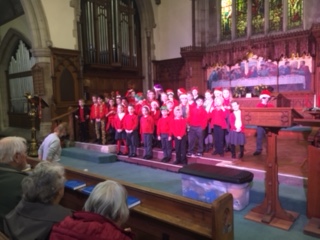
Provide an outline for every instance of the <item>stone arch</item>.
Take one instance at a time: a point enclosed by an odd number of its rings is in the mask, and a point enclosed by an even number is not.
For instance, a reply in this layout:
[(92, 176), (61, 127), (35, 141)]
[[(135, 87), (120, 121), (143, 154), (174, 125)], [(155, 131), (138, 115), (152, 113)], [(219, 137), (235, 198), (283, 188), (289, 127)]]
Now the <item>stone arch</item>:
[(31, 42), (21, 33), (16, 30), (11, 28), (7, 32), (0, 44), (0, 80), (1, 78), (0, 85), (0, 96), (1, 102), (6, 104), (0, 104), (0, 129), (3, 129), (9, 126), (8, 111), (9, 111), (7, 102), (8, 98), (8, 94), (7, 89), (8, 89), (7, 82), (6, 73), (8, 70), (9, 63), (11, 59), (11, 57), (19, 42), (21, 40), (30, 46), (32, 46)]
[(47, 21), (41, 1), (42, 0), (20, 0), (25, 13), (26, 18), (31, 32), (33, 54), (35, 58), (44, 57), (50, 57), (50, 51), (48, 47), (52, 46), (52, 43), (50, 37), (48, 25)]

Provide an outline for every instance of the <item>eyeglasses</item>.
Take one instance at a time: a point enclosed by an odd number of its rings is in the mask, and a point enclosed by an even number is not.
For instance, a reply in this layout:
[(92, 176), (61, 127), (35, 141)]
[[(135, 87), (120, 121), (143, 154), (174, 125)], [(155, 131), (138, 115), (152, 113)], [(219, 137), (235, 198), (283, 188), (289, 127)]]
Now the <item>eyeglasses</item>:
[(269, 98), (267, 97), (263, 97), (260, 99), (264, 99), (265, 100)]

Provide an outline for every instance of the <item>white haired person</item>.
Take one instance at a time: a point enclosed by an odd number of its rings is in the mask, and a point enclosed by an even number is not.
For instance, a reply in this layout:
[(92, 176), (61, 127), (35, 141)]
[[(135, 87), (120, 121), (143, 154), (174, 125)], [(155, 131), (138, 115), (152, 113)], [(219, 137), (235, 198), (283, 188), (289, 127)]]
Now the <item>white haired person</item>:
[(0, 140), (0, 188), (2, 193), (0, 199), (0, 232), (4, 231), (3, 230), (3, 220), (6, 214), (8, 213), (18, 204), (22, 197), (22, 190), (21, 183), (23, 179), (27, 176), (23, 171), (27, 166), (27, 150), (26, 139), (19, 137), (6, 137), (1, 139)]
[(75, 212), (72, 216), (67, 217), (61, 222), (54, 225), (50, 236), (50, 240), (58, 240), (62, 239), (66, 240), (87, 239), (122, 240), (129, 240), (133, 239), (133, 235), (129, 229), (123, 230), (121, 227), (127, 220), (129, 216), (129, 210), (126, 201), (127, 194), (125, 188), (115, 181), (107, 180), (99, 184), (95, 187), (84, 205), (84, 211)]
[(66, 122), (60, 124), (55, 128), (53, 133), (49, 134), (43, 141), (41, 145), (38, 150), (38, 157), (40, 160), (53, 161), (58, 161), (60, 160), (61, 152), (61, 143), (60, 138), (67, 135), (67, 133), (68, 127)]
[(16, 207), (10, 213), (5, 216), (4, 223), (4, 232), (10, 239), (21, 240), (48, 239), (53, 224), (57, 223), (64, 219), (67, 216), (72, 214), (71, 210), (58, 205), (64, 194), (64, 184), (65, 180), (64, 173), (64, 168), (61, 164), (44, 161), (38, 164), (29, 176), (25, 177), (22, 181), (22, 187), (23, 195), (22, 199)]

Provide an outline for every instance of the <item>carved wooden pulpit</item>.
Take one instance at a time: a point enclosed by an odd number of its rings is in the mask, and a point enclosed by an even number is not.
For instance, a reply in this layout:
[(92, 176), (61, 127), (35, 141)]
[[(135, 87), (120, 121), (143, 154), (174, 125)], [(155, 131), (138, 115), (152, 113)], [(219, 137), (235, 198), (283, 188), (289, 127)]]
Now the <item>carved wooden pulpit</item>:
[(294, 117), (300, 116), (296, 111), (291, 108), (242, 108), (243, 123), (247, 125), (255, 125), (265, 127), (267, 134), (267, 159), (265, 165), (266, 174), (265, 179), (265, 199), (261, 204), (253, 208), (245, 217), (247, 219), (266, 224), (286, 230), (288, 230), (298, 216), (297, 213), (284, 210), (281, 206), (279, 199), (278, 165), (277, 162), (277, 136), (280, 129), (284, 127), (288, 127), (292, 126)]

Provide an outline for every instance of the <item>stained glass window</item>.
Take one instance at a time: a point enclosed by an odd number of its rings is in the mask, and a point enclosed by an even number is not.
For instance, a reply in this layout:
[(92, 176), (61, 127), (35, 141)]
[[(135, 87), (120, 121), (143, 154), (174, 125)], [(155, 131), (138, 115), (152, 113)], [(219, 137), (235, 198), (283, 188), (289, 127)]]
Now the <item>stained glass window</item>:
[(252, 13), (252, 33), (254, 34), (263, 33), (264, 31), (264, 4), (265, 0), (252, 0), (252, 5), (251, 9)]
[(283, 9), (282, 0), (269, 0), (269, 30), (272, 31), (279, 31), (282, 29), (283, 19)]
[(289, 29), (299, 27), (302, 25), (302, 21), (303, 5), (303, 0), (288, 0), (288, 27)]
[(231, 35), (232, 17), (232, 0), (222, 0), (221, 3), (221, 31), (222, 39), (231, 39)]
[(236, 33), (237, 37), (242, 37), (246, 36), (247, 24), (247, 1), (245, 0), (237, 0), (236, 3)]

